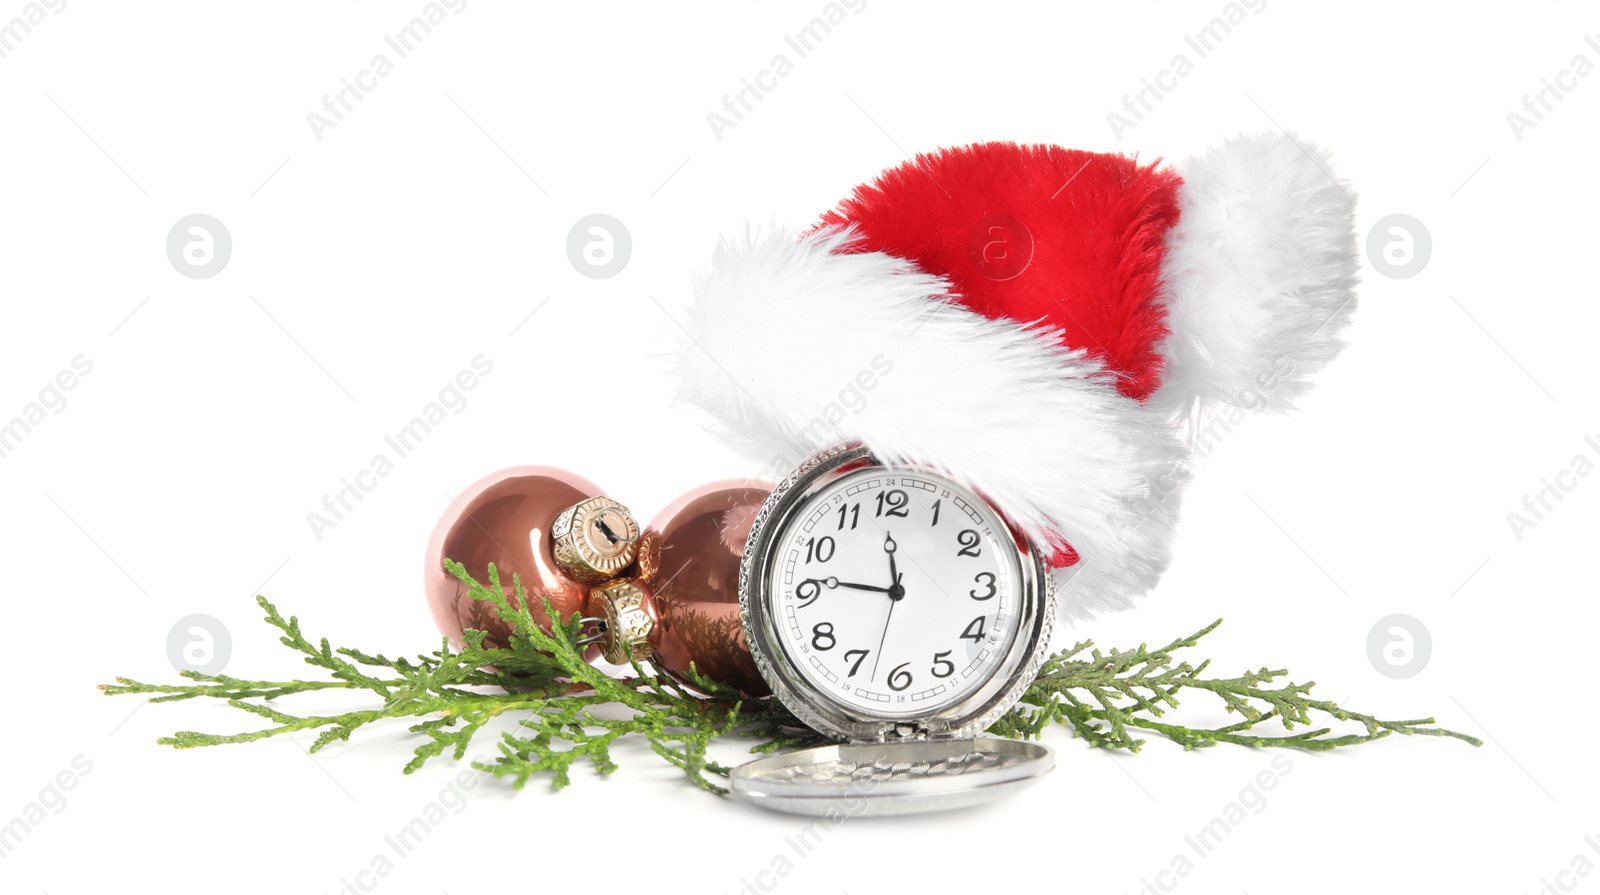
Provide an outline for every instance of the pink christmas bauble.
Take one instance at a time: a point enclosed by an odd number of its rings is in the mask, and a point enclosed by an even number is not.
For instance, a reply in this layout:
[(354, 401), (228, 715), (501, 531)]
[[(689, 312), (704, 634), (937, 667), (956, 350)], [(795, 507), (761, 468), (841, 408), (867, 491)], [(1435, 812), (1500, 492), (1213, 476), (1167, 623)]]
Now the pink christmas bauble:
[(650, 571), (646, 582), (652, 595), (645, 609), (654, 616), (655, 626), (649, 637), (658, 666), (684, 684), (691, 661), (702, 675), (753, 696), (766, 696), (770, 692), (750, 653), (740, 618), (739, 585), (740, 566), (752, 522), (773, 487), (759, 480), (729, 480), (703, 485), (683, 495), (659, 513), (647, 528), (646, 549), (653, 550), (659, 536), (659, 554), (641, 559), (641, 567)]
[[(505, 648), (513, 628), (496, 615), (491, 604), (470, 598), (468, 588), (442, 565), (446, 558), (461, 563), (476, 580), (487, 585), (489, 563), (496, 565), (502, 588), (513, 606), (518, 605), (512, 575), (517, 575), (530, 600), (530, 613), (548, 631), (550, 623), (543, 601), (546, 596), (563, 619), (586, 608), (589, 589), (560, 570), (553, 557), (550, 527), (561, 512), (579, 502), (602, 494), (601, 488), (573, 473), (552, 467), (522, 466), (500, 470), (476, 482), (450, 503), (432, 532), (425, 555), (424, 589), (435, 624), (458, 647), (466, 627), (486, 631), (485, 646)], [(600, 650), (592, 646), (585, 655), (592, 660)]]

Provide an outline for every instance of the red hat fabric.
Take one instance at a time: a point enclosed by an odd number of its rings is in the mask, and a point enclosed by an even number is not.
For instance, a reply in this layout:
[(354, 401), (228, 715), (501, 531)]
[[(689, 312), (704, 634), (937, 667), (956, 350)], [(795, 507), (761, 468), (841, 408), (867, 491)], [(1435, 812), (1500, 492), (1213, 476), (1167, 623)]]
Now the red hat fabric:
[[(860, 440), (888, 459), (931, 464), (984, 494), (1030, 538), (1054, 554), (1059, 602), (1072, 616), (1118, 608), (1153, 587), (1170, 561), (1178, 504), (1191, 452), (1183, 426), (1219, 404), (1286, 410), (1314, 371), (1339, 352), (1341, 331), (1354, 308), (1356, 252), (1351, 191), (1331, 174), (1326, 154), (1285, 134), (1235, 139), (1172, 168), (1115, 154), (990, 142), (925, 154), (859, 187), (806, 234), (752, 233), (720, 245), (709, 271), (698, 279), (687, 327), (673, 359), (684, 397), (710, 410), (730, 437), (778, 475), (832, 441)], [(1293, 371), (1263, 394), (1261, 370)]]

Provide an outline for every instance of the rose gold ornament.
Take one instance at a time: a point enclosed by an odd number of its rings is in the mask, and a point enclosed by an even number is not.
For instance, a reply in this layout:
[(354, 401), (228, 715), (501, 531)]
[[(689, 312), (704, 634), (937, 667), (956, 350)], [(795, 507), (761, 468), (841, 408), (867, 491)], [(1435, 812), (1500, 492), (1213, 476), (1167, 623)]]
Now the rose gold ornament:
[(606, 652), (625, 661), (631, 650), (634, 656), (653, 654), (657, 666), (683, 684), (691, 663), (702, 675), (756, 697), (770, 693), (750, 654), (740, 618), (739, 570), (751, 523), (772, 489), (770, 484), (754, 480), (731, 480), (704, 485), (682, 496), (656, 516), (641, 539), (638, 562), (642, 577), (596, 590), (588, 615), (607, 618)]
[[(550, 620), (542, 605), (546, 596), (563, 619), (586, 608), (589, 587), (564, 573), (553, 556), (551, 529), (559, 515), (581, 502), (602, 495), (601, 488), (573, 473), (552, 467), (522, 466), (498, 471), (476, 482), (452, 501), (434, 529), (425, 557), (424, 586), (436, 627), (458, 647), (465, 628), (486, 630), (485, 646), (505, 648), (513, 628), (496, 615), (491, 605), (471, 598), (467, 587), (442, 566), (445, 558), (461, 563), (478, 582), (488, 584), (487, 565), (495, 563), (504, 592), (513, 606), (517, 606), (513, 574), (518, 576), (529, 598), (531, 615), (547, 630)], [(592, 660), (601, 650), (592, 645), (585, 655)]]

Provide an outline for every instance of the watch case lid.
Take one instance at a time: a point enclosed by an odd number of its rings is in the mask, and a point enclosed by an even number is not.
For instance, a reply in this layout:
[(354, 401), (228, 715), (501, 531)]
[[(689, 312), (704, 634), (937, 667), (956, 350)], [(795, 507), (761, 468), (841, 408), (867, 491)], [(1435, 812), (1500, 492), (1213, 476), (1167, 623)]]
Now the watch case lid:
[(987, 736), (970, 739), (922, 739), (881, 743), (855, 742), (831, 744), (758, 759), (734, 768), (730, 776), (732, 793), (742, 799), (774, 811), (811, 816), (892, 816), (958, 809), (994, 801), (1035, 783), (1055, 766), (1053, 750), (1040, 743)]

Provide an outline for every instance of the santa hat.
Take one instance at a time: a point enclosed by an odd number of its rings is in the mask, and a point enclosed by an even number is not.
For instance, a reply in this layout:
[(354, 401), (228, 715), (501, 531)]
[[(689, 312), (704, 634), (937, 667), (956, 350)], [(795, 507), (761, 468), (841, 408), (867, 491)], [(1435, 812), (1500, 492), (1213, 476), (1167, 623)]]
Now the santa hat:
[(1059, 602), (1073, 616), (1120, 607), (1152, 588), (1169, 563), (1178, 505), (1193, 445), (1184, 423), (1221, 405), (1282, 411), (1310, 385), (1305, 378), (1336, 355), (1354, 302), (1357, 262), (1352, 191), (1332, 174), (1325, 152), (1287, 135), (1237, 138), (1174, 167), (1113, 154), (995, 142), (923, 154), (858, 188), (807, 233), (753, 232), (719, 246), (709, 272), (700, 277), (675, 363), (685, 397), (711, 411), (737, 443), (778, 472), (828, 443), (857, 439), (885, 458), (931, 464), (984, 494), (1018, 529), (1052, 555)]

